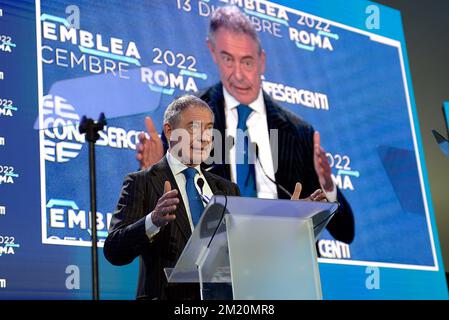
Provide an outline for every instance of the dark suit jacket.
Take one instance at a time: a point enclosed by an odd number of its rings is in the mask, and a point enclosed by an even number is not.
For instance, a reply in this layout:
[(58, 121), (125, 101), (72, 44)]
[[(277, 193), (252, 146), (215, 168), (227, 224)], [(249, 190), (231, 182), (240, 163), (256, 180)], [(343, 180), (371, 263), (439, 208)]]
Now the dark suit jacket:
[[(124, 181), (119, 201), (112, 218), (108, 236), (104, 244), (104, 255), (109, 262), (115, 265), (125, 265), (130, 263), (138, 256), (140, 261), (139, 276), (137, 295), (137, 299), (199, 299), (199, 286), (190, 284), (167, 284), (164, 268), (169, 267), (174, 267), (191, 234), (190, 226), (185, 207), (181, 196), (179, 196), (180, 202), (176, 211), (176, 219), (162, 228), (150, 241), (146, 234), (145, 223), (145, 218), (156, 206), (158, 199), (162, 196), (164, 183), (167, 179), (173, 188), (179, 189), (176, 183), (165, 156), (160, 162), (145, 170), (129, 174)], [(211, 173), (203, 171), (203, 174), (213, 193), (238, 196), (240, 193), (237, 185)]]
[[(295, 187), (296, 182), (301, 182), (302, 186), (302, 197), (307, 197), (316, 190), (320, 188), (319, 180), (314, 169), (313, 158), (313, 140), (314, 130), (312, 126), (296, 115), (283, 108), (278, 105), (264, 92), (264, 99), (266, 110), (268, 125), (268, 130), (273, 129), (278, 129), (278, 169), (275, 175), (276, 182), (288, 190), (292, 193)], [(354, 220), (351, 208), (340, 191), (338, 189), (337, 194), (337, 200), (340, 205), (339, 210), (328, 224), (327, 228), (333, 237), (338, 240), (348, 243), (352, 243), (354, 236)], [(215, 116), (214, 128), (220, 131), (224, 139), (226, 124), (224, 100), (222, 84), (218, 83), (199, 95), (200, 98), (209, 104), (213, 111)], [(226, 179), (230, 180), (230, 164), (223, 164), (221, 165), (215, 165), (210, 171)], [(287, 198), (289, 197), (278, 188), (278, 198)], [(222, 146), (222, 155), (225, 156), (225, 144), (223, 141)], [(275, 156), (273, 153), (273, 160)]]

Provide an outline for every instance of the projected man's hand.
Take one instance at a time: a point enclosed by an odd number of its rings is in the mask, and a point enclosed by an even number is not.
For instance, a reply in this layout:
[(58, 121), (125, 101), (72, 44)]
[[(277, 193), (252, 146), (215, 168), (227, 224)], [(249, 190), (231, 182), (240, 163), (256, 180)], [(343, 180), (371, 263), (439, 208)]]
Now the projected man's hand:
[(161, 160), (163, 156), (164, 152), (163, 144), (161, 139), (158, 134), (150, 117), (145, 117), (145, 123), (150, 139), (147, 138), (144, 132), (141, 132), (138, 137), (139, 141), (136, 147), (136, 158), (139, 162), (141, 169), (145, 169), (153, 165)]
[[(312, 193), (309, 197), (305, 198), (304, 200), (314, 201), (318, 201), (327, 202), (327, 199), (324, 193), (321, 189), (317, 189), (316, 191)], [(291, 200), (299, 200), (300, 198), (299, 199), (302, 189), (302, 184), (299, 182), (297, 182), (295, 186), (295, 189), (293, 194), (291, 198)]]
[(332, 191), (333, 187), (333, 183), (331, 175), (331, 169), (328, 161), (326, 155), (325, 151), (320, 145), (320, 136), (319, 132), (315, 131), (314, 136), (314, 164), (315, 170), (319, 179), (320, 184), (323, 189), (328, 192)]

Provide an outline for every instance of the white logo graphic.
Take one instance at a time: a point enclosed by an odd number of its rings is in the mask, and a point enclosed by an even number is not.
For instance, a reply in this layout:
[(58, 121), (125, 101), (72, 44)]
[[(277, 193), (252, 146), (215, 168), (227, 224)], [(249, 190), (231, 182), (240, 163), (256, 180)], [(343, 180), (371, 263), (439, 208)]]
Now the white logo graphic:
[(68, 265), (66, 268), (65, 273), (68, 275), (65, 282), (65, 285), (68, 290), (79, 290), (80, 288), (80, 271), (78, 266), (76, 265)]
[(365, 24), (366, 28), (370, 30), (375, 29), (379, 30), (380, 28), (380, 9), (378, 6), (374, 5), (370, 5), (366, 7), (365, 14), (369, 15), (366, 19)]
[(15, 250), (21, 246), (15, 242), (15, 237), (7, 236), (0, 236), (0, 257), (4, 255), (13, 255), (15, 254)]
[[(43, 125), (44, 135), (45, 159), (46, 161), (62, 163), (70, 161), (78, 156), (82, 147), (85, 142), (85, 136), (79, 132), (79, 125), (80, 117), (75, 111), (75, 107), (70, 104), (63, 97), (51, 95), (44, 96), (43, 109)], [(99, 132), (100, 139), (95, 144), (99, 146), (106, 146), (121, 149), (130, 149), (135, 150), (138, 139), (139, 131), (133, 130), (128, 131), (119, 127), (111, 127), (105, 126), (104, 130)]]
[(349, 246), (345, 243), (339, 241), (329, 240), (320, 240), (318, 243), (319, 252), (322, 257), (325, 258), (348, 259), (351, 257), (350, 254), (350, 250)]
[(74, 142), (70, 142), (73, 140), (81, 140), (82, 136), (78, 131), (78, 124), (80, 119), (79, 115), (75, 113), (75, 108), (67, 102), (64, 98), (58, 96), (48, 95), (44, 97), (43, 108), (44, 123), (43, 125), (45, 136), (44, 144), (45, 148), (45, 160), (53, 162), (66, 162), (78, 156), (79, 152), (82, 147), (82, 143)]
[(377, 267), (368, 267), (365, 269), (365, 273), (369, 275), (366, 279), (365, 283), (365, 287), (369, 290), (376, 290), (380, 289), (380, 269)]
[(15, 49), (16, 45), (16, 44), (12, 42), (12, 38), (10, 36), (0, 35), (0, 51), (7, 53), (12, 53), (14, 47)]
[[(45, 243), (86, 246), (91, 246), (91, 233), (90, 212), (79, 208), (75, 201), (63, 199), (50, 199), (47, 204), (47, 213), (46, 220), (42, 222), (46, 230), (46, 238)], [(112, 217), (112, 213), (105, 213), (97, 212), (96, 216), (97, 228), (98, 244), (101, 248), (108, 234), (107, 230)]]
[(18, 178), (19, 176), (20, 175), (14, 172), (14, 167), (5, 165), (0, 165), (0, 185), (3, 184), (14, 184), (15, 178)]
[(13, 106), (13, 101), (10, 99), (6, 99), (0, 98), (0, 116), (5, 116), (12, 117), (13, 115), (13, 111), (17, 111), (18, 109), (17, 107)]

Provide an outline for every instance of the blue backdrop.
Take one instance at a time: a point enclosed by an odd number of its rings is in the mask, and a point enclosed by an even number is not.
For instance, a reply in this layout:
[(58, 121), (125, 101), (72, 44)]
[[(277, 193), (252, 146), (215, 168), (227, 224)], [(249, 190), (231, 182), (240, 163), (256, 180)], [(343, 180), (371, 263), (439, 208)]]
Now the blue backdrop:
[[(136, 136), (144, 127), (143, 117), (150, 114), (160, 130), (163, 111), (173, 98), (184, 93), (194, 93), (216, 83), (219, 75), (205, 44), (209, 16), (214, 7), (230, 3), (238, 4), (256, 25), (268, 58), (263, 87), (281, 105), (302, 117), (320, 131), (335, 181), (349, 202), (355, 215), (356, 237), (346, 250), (325, 231), (319, 241), (321, 281), (325, 298), (448, 298), (429, 191), (399, 11), (361, 0), (341, 1), (191, 1), (179, 0), (143, 2), (139, 1), (41, 1), (37, 3), (26, 1), (19, 6), (10, 2), (2, 4), (4, 11), (11, 14), (0, 18), (0, 24), (16, 45), (11, 53), (0, 52), (2, 70), (19, 78), (6, 78), (6, 90), (2, 85), (0, 99), (12, 99), (17, 109), (12, 116), (0, 114), (0, 136), (6, 136), (6, 144), (0, 147), (2, 174), (7, 174), (0, 184), (0, 205), (8, 209), (0, 218), (1, 254), (0, 259), (0, 279), (7, 279), (7, 287), (0, 290), (0, 298), (54, 298), (81, 299), (90, 298), (90, 229), (88, 221), (89, 201), (87, 148), (83, 137), (77, 133), (77, 124), (84, 113), (95, 118), (104, 111), (109, 123), (97, 146), (97, 175), (99, 230), (100, 246), (107, 235), (109, 220), (119, 195), (123, 177), (138, 167), (135, 157)], [(137, 276), (137, 261), (127, 267), (115, 267), (105, 261), (100, 251), (101, 297), (107, 299), (132, 299), (135, 295)], [(70, 29), (74, 11), (65, 12), (68, 5), (76, 5), (79, 10), (79, 29)], [(370, 28), (369, 22), (379, 12), (379, 28)]]

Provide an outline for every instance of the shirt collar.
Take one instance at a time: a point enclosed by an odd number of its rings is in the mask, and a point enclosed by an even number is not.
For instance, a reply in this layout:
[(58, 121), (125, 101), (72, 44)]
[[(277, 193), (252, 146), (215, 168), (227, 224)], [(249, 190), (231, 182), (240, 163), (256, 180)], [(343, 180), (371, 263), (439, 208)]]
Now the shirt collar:
[[(175, 156), (171, 154), (169, 150), (167, 150), (166, 157), (170, 168), (174, 176), (175, 176), (185, 170), (185, 169), (189, 167), (187, 166), (180, 161)], [(201, 176), (201, 170), (200, 165), (196, 165), (198, 166), (193, 167)]]
[[(233, 97), (226, 89), (223, 85), (223, 92), (225, 103), (225, 107), (228, 112), (240, 105), (240, 102)], [(262, 114), (264, 113), (264, 107), (263, 92), (261, 88), (257, 97), (254, 101), (249, 104), (249, 106), (252, 110)]]

